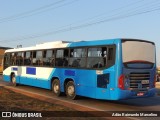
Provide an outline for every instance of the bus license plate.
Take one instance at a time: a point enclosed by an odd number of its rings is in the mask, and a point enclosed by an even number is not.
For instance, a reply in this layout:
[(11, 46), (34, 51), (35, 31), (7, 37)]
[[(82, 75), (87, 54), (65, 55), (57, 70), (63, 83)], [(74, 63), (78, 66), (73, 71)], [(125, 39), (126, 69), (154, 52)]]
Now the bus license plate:
[(137, 92), (137, 96), (143, 96), (145, 94), (142, 92), (138, 93)]
[(142, 79), (141, 84), (149, 84), (149, 80), (143, 80)]

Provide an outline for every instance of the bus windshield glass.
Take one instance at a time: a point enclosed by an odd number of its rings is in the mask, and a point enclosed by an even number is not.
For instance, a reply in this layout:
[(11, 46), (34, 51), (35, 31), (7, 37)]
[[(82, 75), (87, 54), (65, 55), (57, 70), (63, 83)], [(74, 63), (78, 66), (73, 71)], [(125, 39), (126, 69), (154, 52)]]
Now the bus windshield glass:
[(133, 68), (152, 68), (155, 62), (155, 46), (154, 44), (150, 42), (140, 41), (123, 41), (122, 44), (122, 56), (123, 62), (126, 67)]

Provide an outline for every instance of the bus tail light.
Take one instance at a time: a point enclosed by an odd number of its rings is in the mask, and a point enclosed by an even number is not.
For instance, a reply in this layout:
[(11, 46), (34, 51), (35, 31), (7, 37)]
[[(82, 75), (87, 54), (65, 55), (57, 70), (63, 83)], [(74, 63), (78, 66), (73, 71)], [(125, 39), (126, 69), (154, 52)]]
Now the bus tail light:
[(118, 83), (118, 87), (123, 90), (124, 90), (124, 78), (125, 78), (123, 74), (119, 77)]

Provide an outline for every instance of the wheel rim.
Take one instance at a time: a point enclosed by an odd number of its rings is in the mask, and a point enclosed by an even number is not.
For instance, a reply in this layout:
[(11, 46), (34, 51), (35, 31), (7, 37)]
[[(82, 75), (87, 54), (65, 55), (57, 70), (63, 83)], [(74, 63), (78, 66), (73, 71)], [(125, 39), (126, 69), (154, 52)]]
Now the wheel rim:
[(68, 95), (71, 96), (74, 94), (74, 86), (69, 86), (67, 90), (68, 91)]
[(58, 93), (59, 91), (59, 85), (58, 84), (54, 84), (54, 87), (53, 88), (55, 93)]

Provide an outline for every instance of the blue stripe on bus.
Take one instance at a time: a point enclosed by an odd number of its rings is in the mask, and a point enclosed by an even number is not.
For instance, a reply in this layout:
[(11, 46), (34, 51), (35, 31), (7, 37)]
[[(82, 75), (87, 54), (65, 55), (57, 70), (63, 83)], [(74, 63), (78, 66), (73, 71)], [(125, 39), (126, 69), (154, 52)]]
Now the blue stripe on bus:
[(26, 70), (26, 74), (36, 75), (36, 68), (31, 67), (27, 67)]
[(18, 71), (18, 68), (16, 67), (12, 67), (13, 72), (14, 71)]
[(67, 76), (75, 76), (75, 71), (71, 70), (65, 70), (65, 73), (63, 73)]

